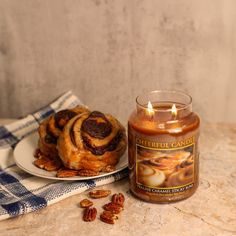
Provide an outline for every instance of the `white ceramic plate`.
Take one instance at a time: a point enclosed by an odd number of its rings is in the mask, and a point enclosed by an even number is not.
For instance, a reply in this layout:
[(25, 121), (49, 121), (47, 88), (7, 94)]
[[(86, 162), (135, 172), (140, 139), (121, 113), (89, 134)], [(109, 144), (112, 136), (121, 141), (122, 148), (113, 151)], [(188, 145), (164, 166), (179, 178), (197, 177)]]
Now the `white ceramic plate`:
[(51, 172), (41, 169), (35, 166), (33, 163), (35, 159), (34, 155), (33, 155), (37, 146), (38, 140), (38, 136), (37, 132), (35, 132), (20, 141), (15, 148), (14, 153), (14, 159), (18, 167), (27, 172), (33, 175), (40, 177), (49, 179), (62, 180), (84, 180), (93, 179), (113, 174), (124, 169), (128, 166), (128, 160), (127, 153), (126, 153), (121, 157), (119, 162), (116, 167), (116, 170), (112, 172), (107, 173), (101, 172), (101, 174), (97, 176), (86, 177), (80, 176), (64, 178), (60, 178), (56, 177), (56, 173), (55, 171)]

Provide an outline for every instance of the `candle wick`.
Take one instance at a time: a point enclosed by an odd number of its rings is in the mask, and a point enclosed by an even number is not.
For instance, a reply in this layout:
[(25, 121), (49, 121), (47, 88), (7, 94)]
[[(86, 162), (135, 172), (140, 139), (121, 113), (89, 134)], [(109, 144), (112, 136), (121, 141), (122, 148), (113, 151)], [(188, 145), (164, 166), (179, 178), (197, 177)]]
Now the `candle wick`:
[(172, 118), (173, 120), (177, 120), (177, 114), (172, 114)]
[(154, 118), (154, 114), (152, 112), (149, 116), (149, 120), (152, 121)]

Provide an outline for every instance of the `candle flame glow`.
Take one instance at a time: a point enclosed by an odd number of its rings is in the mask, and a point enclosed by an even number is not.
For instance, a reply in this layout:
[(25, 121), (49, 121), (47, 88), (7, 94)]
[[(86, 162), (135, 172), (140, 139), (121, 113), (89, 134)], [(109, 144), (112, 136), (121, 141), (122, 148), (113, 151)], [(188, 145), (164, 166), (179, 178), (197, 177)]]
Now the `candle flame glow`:
[(148, 112), (150, 116), (151, 114), (151, 117), (154, 113), (153, 107), (150, 101), (148, 103)]
[(177, 114), (177, 109), (175, 104), (173, 104), (172, 106), (172, 110), (171, 108), (172, 116), (173, 114), (176, 118)]

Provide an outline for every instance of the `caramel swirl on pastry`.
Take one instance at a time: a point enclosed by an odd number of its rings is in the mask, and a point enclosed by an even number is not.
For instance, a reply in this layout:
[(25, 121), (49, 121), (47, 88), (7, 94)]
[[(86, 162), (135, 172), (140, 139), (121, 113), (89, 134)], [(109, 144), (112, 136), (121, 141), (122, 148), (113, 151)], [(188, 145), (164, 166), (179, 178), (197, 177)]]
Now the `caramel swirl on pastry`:
[[(154, 166), (165, 173), (166, 177), (167, 177), (177, 170), (181, 165), (181, 169), (182, 168), (181, 164), (187, 162), (188, 158), (189, 160), (190, 152), (180, 151), (179, 152), (173, 153), (162, 153), (158, 153), (157, 157), (150, 158), (148, 159), (144, 159), (144, 162), (149, 163), (149, 164)], [(163, 155), (164, 154), (166, 155)]]
[(55, 137), (58, 138), (58, 137), (66, 124), (70, 119), (79, 114), (86, 112), (88, 112), (88, 109), (82, 106), (78, 106), (74, 108), (69, 110), (69, 109), (59, 111), (54, 115), (50, 117), (48, 124), (48, 129), (51, 134)]
[(78, 114), (85, 112), (88, 112), (88, 109), (82, 106), (77, 106), (76, 108), (70, 109), (60, 111), (54, 114), (47, 119), (42, 122), (39, 126), (38, 132), (39, 134), (39, 140), (38, 145), (41, 152), (46, 156), (50, 158), (55, 158), (58, 156), (57, 145), (57, 139), (66, 123), (72, 118)]
[(164, 172), (156, 168), (151, 165), (143, 164), (145, 163), (140, 162), (138, 165), (138, 182), (148, 186), (154, 187), (158, 187), (162, 185), (164, 182), (166, 177), (165, 176)]
[(105, 115), (100, 112), (96, 111), (93, 111), (89, 116), (83, 123), (81, 127), (82, 131), (86, 132), (92, 137), (102, 139), (106, 137), (111, 133), (112, 129), (112, 125), (109, 121), (105, 116)]
[(62, 130), (64, 126), (68, 121), (69, 120), (74, 117), (74, 116), (78, 114), (77, 113), (73, 111), (67, 110), (62, 110), (55, 114), (54, 119), (55, 119), (55, 123), (56, 127), (57, 127), (61, 130)]
[(107, 151), (111, 151), (115, 150), (116, 147), (121, 139), (123, 134), (121, 130), (118, 130), (118, 131), (114, 137), (106, 144), (99, 146), (94, 145), (92, 141), (92, 138), (96, 138), (101, 140), (107, 137), (111, 134), (112, 130), (112, 124), (105, 116), (105, 115), (100, 112), (96, 111), (93, 111), (89, 116), (82, 124), (81, 129), (82, 133), (81, 133), (83, 141), (84, 141), (84, 146), (89, 150), (95, 155), (102, 155)]
[(167, 177), (171, 174), (176, 170), (176, 166), (177, 166), (179, 162), (178, 162), (167, 156), (162, 157), (153, 159), (152, 159), (148, 161), (149, 163), (165, 173), (166, 177)]
[(165, 181), (165, 185), (166, 187), (170, 187), (181, 186), (190, 183), (193, 181), (193, 165), (189, 165), (189, 166), (182, 168), (179, 171), (175, 172), (169, 176), (166, 182)]
[(85, 113), (81, 115), (77, 115), (68, 122), (63, 131), (59, 137), (58, 144), (59, 155), (64, 164), (67, 168), (80, 170), (81, 169), (87, 169), (96, 171), (100, 171), (107, 166), (114, 166), (118, 163), (119, 159), (124, 152), (127, 144), (125, 130), (124, 128), (113, 116), (96, 111), (89, 113)]

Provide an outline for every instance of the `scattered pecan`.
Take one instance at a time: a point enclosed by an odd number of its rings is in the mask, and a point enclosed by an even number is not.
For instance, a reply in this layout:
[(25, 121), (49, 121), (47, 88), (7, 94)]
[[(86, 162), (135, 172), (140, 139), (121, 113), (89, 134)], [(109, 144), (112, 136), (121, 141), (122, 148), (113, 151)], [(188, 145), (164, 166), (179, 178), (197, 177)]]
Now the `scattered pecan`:
[(87, 208), (93, 205), (93, 202), (87, 199), (82, 199), (84, 200), (80, 201), (80, 206), (83, 208)]
[(87, 176), (87, 177), (91, 176), (95, 176), (99, 175), (99, 172), (98, 172), (91, 170), (81, 169), (83, 170), (79, 170), (78, 173), (79, 176)]
[(124, 206), (125, 197), (124, 196), (122, 193), (117, 193), (119, 194), (113, 194), (112, 198), (112, 202), (121, 206)]
[(40, 158), (34, 161), (34, 165), (35, 165), (40, 168), (43, 169), (47, 170), (48, 171), (55, 171), (59, 169), (61, 167), (62, 163), (58, 160), (52, 160), (45, 158)]
[(105, 166), (102, 170), (104, 172), (112, 172), (116, 170), (116, 167), (111, 165), (107, 165), (109, 166)]
[(108, 203), (103, 206), (104, 210), (109, 211), (114, 214), (119, 214), (123, 209), (124, 208), (120, 205), (116, 204), (112, 202)]
[(111, 194), (111, 191), (109, 190), (94, 190), (90, 192), (89, 193), (90, 197), (93, 198), (102, 198), (106, 197)]
[(77, 170), (67, 169), (63, 168), (59, 170), (58, 169), (56, 176), (60, 178), (72, 177), (77, 176), (78, 172)]
[(97, 213), (97, 209), (93, 207), (94, 208), (86, 208), (84, 211), (83, 220), (87, 222), (94, 221), (96, 217)]
[(105, 210), (100, 216), (101, 221), (102, 221), (109, 224), (114, 224), (115, 222), (118, 218), (118, 216), (114, 214), (109, 211), (107, 211)]

